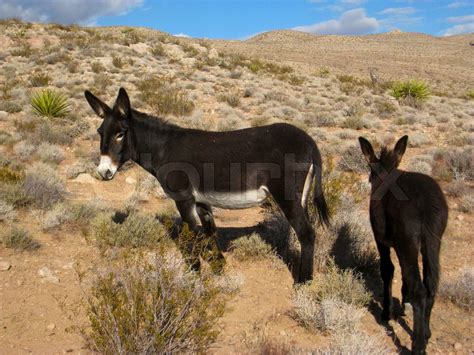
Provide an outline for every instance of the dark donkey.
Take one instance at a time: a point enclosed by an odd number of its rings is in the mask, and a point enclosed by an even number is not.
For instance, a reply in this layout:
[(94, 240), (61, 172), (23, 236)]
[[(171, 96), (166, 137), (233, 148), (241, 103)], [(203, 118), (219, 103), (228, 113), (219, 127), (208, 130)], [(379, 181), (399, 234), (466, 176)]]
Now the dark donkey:
[[(314, 200), (321, 220), (328, 224), (328, 211), (321, 187), (321, 157), (315, 142), (302, 130), (287, 124), (277, 124), (226, 132), (213, 132), (182, 128), (158, 118), (131, 109), (129, 97), (122, 87), (112, 109), (90, 92), (85, 90), (85, 97), (93, 109), (104, 120), (98, 130), (101, 138), (100, 147), (101, 159), (97, 172), (106, 180), (110, 180), (125, 161), (132, 160), (156, 177), (167, 195), (173, 199), (182, 218), (193, 231), (198, 231), (199, 221), (205, 234), (212, 235), (216, 232), (211, 206), (229, 209), (247, 208), (260, 203), (269, 195), (273, 197), (296, 232), (302, 248), (299, 268), (295, 272), (297, 276), (296, 282), (304, 282), (312, 279), (315, 234), (307, 214), (307, 200), (315, 177)], [(194, 268), (199, 269), (199, 258), (196, 258)], [(218, 258), (224, 258), (220, 252)]]
[[(400, 263), (403, 281), (402, 290), (402, 303), (410, 302), (413, 307), (414, 327), (412, 342), (412, 352), (418, 354), (425, 353), (427, 342), (431, 335), (429, 323), (439, 279), (439, 258), (441, 239), (447, 224), (448, 210), (445, 198), (438, 184), (430, 177), (424, 174), (399, 170), (398, 166), (406, 149), (409, 136), (404, 136), (397, 142), (392, 152), (382, 147), (380, 158), (376, 158), (371, 143), (360, 136), (359, 140), (362, 151), (369, 164), (371, 170), (370, 177), (372, 188), (370, 204), (370, 220), (380, 256), (380, 270), (384, 285), (384, 293), (382, 319), (386, 320), (390, 319), (391, 297), (391, 289), (394, 267), (390, 258), (390, 247), (394, 248)], [(423, 264), (423, 281), (420, 275), (418, 260), (420, 250)]]

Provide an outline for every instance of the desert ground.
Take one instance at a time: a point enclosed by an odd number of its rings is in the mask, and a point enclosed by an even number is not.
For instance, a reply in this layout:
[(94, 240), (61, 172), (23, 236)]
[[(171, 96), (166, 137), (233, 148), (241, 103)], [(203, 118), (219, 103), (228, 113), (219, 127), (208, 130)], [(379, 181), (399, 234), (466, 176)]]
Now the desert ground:
[[(138, 352), (150, 333), (138, 324), (121, 333), (117, 324), (110, 326), (111, 313), (133, 319), (141, 294), (152, 295), (154, 287), (122, 290), (124, 285), (138, 285), (146, 260), (160, 260), (151, 266), (168, 288), (171, 309), (184, 312), (179, 297), (190, 297), (181, 325), (156, 349), (173, 352), (201, 352), (213, 354), (384, 353), (408, 353), (411, 345), (412, 312), (401, 315), (399, 301), (394, 302), (395, 319), (385, 324), (380, 318), (382, 289), (368, 212), (369, 194), (368, 171), (357, 144), (359, 135), (370, 139), (377, 147), (394, 142), (406, 133), (410, 143), (400, 167), (432, 175), (442, 187), (449, 205), (449, 223), (442, 242), (440, 290), (432, 314), (432, 335), (427, 350), (431, 354), (473, 354), (474, 266), (473, 262), (474, 192), (474, 71), (474, 34), (440, 38), (421, 34), (396, 32), (366, 36), (317, 36), (291, 31), (268, 32), (244, 41), (177, 38), (159, 31), (125, 27), (99, 28), (28, 23), (5, 19), (0, 24), (0, 354)], [(219, 245), (227, 261), (222, 275), (212, 274), (212, 261), (203, 263), (201, 275), (188, 271), (179, 248), (182, 229), (173, 201), (167, 198), (154, 178), (132, 163), (126, 164), (111, 181), (101, 181), (95, 171), (100, 155), (97, 129), (101, 121), (83, 98), (86, 89), (112, 105), (120, 87), (126, 88), (134, 108), (195, 129), (223, 131), (287, 121), (307, 132), (317, 143), (323, 157), (324, 189), (332, 214), (332, 227), (322, 228), (316, 220), (315, 281), (302, 287), (294, 287), (291, 270), (292, 261), (298, 254), (298, 243), (279, 210), (270, 201), (259, 207), (234, 211), (214, 209)], [(48, 89), (64, 98), (67, 106), (57, 115), (36, 112), (31, 100)], [(393, 97), (393, 85), (404, 80), (421, 80), (430, 93), (424, 97)], [(394, 298), (400, 299), (401, 276), (395, 254), (391, 255), (395, 265)], [(112, 288), (104, 275), (112, 275)]]

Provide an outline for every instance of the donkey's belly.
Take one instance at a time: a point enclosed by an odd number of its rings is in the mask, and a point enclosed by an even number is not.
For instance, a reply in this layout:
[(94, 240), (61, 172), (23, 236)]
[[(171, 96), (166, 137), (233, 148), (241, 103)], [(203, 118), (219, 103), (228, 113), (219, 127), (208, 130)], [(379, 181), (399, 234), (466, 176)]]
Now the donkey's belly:
[(252, 190), (237, 192), (220, 192), (216, 191), (208, 192), (194, 191), (193, 194), (196, 202), (206, 203), (212, 206), (227, 209), (239, 209), (248, 208), (259, 204), (263, 202), (269, 194), (268, 188), (266, 186), (262, 186), (256, 190)]

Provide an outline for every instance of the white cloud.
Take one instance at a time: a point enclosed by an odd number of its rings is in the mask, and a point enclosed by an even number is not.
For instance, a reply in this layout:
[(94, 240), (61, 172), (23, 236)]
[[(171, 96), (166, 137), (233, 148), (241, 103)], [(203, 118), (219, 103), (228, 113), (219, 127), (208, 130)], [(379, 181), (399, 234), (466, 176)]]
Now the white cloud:
[(447, 18), (447, 22), (458, 24), (446, 29), (442, 34), (445, 36), (455, 35), (469, 33), (474, 33), (474, 14), (472, 15), (467, 15), (463, 16), (451, 17)]
[(8, 18), (13, 17), (20, 18), (26, 21), (39, 22), (54, 22), (70, 24), (72, 23), (87, 24), (93, 24), (100, 16), (118, 15), (122, 14), (135, 7), (142, 5), (144, 0), (42, 0), (2, 0), (0, 4), (0, 18)]
[(368, 0), (343, 0), (341, 1), (343, 4), (354, 5), (360, 5), (366, 2)]
[(474, 15), (465, 15), (467, 16), (463, 16), (451, 17), (447, 18), (447, 21), (453, 23), (459, 23), (474, 22)]
[(379, 22), (374, 18), (367, 16), (365, 10), (362, 8), (357, 8), (343, 13), (338, 20), (331, 20), (305, 26), (299, 26), (292, 29), (304, 32), (308, 32), (316, 34), (366, 34), (375, 32), (379, 27)]
[(470, 3), (465, 1), (455, 1), (447, 5), (448, 8), (455, 9), (463, 7), (470, 5)]
[(444, 36), (448, 36), (461, 34), (472, 33), (474, 32), (474, 22), (470, 23), (469, 23), (457, 25), (450, 28), (446, 29), (443, 33)]
[(400, 7), (398, 8), (387, 8), (380, 12), (380, 14), (394, 16), (400, 16), (413, 14), (416, 10), (412, 7)]
[(175, 37), (188, 38), (192, 38), (191, 36), (184, 33), (180, 33), (172, 35)]

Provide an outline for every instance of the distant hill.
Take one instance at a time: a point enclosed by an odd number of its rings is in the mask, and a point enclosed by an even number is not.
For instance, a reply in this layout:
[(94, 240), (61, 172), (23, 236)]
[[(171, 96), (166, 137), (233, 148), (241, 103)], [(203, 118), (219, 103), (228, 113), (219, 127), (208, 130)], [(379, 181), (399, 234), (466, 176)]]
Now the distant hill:
[(465, 84), (474, 86), (474, 47), (469, 45), (474, 39), (474, 34), (445, 37), (439, 37), (418, 33), (395, 31), (379, 34), (359, 36), (339, 35), (316, 35), (290, 30), (278, 30), (259, 34), (245, 41), (229, 41), (217, 40), (213, 41), (220, 50), (229, 53), (237, 53), (258, 58), (283, 62), (294, 65), (304, 71), (313, 73), (321, 67), (327, 67), (337, 73), (344, 74), (354, 74), (367, 77), (369, 68), (376, 67), (381, 76), (387, 79), (412, 78), (421, 78), (431, 81), (445, 81), (455, 84), (461, 81)]

